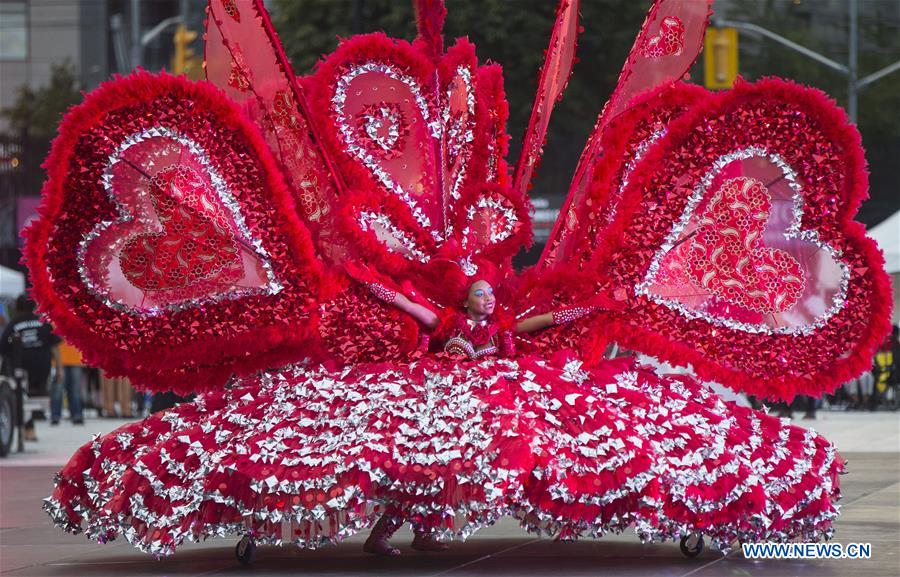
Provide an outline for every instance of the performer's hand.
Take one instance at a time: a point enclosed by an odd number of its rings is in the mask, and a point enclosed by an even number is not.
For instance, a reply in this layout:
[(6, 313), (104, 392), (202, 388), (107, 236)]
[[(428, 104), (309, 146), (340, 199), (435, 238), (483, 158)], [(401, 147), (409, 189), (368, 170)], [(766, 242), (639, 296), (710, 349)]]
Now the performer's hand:
[(620, 311), (624, 310), (626, 306), (626, 302), (625, 298), (620, 298), (611, 297), (603, 293), (599, 293), (589, 300), (582, 306), (576, 306), (561, 308), (552, 312), (553, 325), (558, 325), (568, 323), (598, 311)]
[(350, 278), (362, 284), (377, 282), (377, 279), (370, 269), (364, 264), (351, 261), (342, 263), (344, 270)]
[(378, 277), (364, 264), (350, 261), (343, 264), (345, 270), (349, 277), (365, 286), (370, 293), (380, 300), (388, 304), (395, 303), (398, 292), (379, 281)]
[(627, 304), (627, 292), (623, 289), (618, 289), (611, 294), (603, 293), (598, 293), (592, 298), (588, 300), (585, 306), (600, 310), (620, 312), (626, 308)]

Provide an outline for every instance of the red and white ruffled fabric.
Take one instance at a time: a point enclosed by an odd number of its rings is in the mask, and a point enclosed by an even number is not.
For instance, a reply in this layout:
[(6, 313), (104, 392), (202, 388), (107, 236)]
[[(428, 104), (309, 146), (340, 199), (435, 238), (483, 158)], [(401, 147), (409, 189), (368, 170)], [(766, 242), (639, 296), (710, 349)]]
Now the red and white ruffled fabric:
[(536, 356), (459, 362), (439, 354), (406, 364), (363, 364), (344, 369), (297, 365), (238, 381), (225, 391), (207, 393), (188, 403), (124, 426), (83, 446), (58, 475), (56, 489), (44, 506), (58, 526), (104, 542), (120, 534), (140, 549), (158, 555), (172, 554), (180, 543), (229, 534), (252, 535), (259, 541), (312, 548), (341, 540), (372, 525), (382, 513), (398, 516), (443, 538), (465, 538), (504, 515), (513, 514), (527, 530), (568, 539), (633, 528), (643, 541), (675, 539), (696, 531), (711, 537), (715, 547), (726, 548), (735, 541), (830, 538), (839, 496), (837, 477), (844, 463), (825, 439), (782, 420), (724, 401), (703, 384), (689, 377), (660, 376), (629, 359), (610, 360), (588, 371), (576, 360), (549, 361)]

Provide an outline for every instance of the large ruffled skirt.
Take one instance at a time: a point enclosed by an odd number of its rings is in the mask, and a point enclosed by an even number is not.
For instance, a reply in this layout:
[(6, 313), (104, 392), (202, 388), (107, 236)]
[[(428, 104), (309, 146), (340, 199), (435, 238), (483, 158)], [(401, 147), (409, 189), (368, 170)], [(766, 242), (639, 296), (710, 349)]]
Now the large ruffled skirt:
[(372, 525), (382, 514), (394, 515), (444, 538), (463, 538), (504, 515), (515, 515), (525, 529), (567, 539), (633, 528), (643, 541), (679, 538), (695, 532), (706, 534), (717, 548), (748, 541), (828, 538), (838, 510), (838, 476), (844, 464), (828, 441), (785, 420), (727, 402), (691, 377), (661, 376), (629, 359), (617, 359), (586, 371), (576, 359), (552, 361), (533, 356), (460, 362), (440, 355), (401, 365), (366, 364), (344, 369), (298, 365), (237, 381), (229, 388), (122, 427), (83, 446), (58, 475), (54, 493), (44, 505), (57, 525), (104, 542), (119, 535), (146, 552), (171, 555), (180, 543), (226, 534), (251, 535), (261, 542), (290, 543), (309, 548), (338, 541)]

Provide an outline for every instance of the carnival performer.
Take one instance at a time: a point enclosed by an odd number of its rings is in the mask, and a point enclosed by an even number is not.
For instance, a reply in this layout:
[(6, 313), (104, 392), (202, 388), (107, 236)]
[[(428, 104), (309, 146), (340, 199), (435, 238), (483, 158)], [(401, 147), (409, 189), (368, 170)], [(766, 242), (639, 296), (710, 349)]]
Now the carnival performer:
[[(444, 321), (429, 308), (411, 301), (403, 295), (375, 282), (367, 283), (367, 287), (374, 296), (412, 316), (425, 328), (433, 331), (443, 324), (439, 331), (446, 339), (443, 350), (451, 355), (471, 359), (493, 356), (507, 358), (515, 356), (514, 334), (532, 332), (574, 320), (592, 312), (588, 307), (573, 308), (533, 316), (515, 323), (498, 321), (494, 314), (496, 305), (493, 286), (487, 280), (481, 279), (472, 283), (467, 289), (462, 314), (453, 311)], [(403, 518), (393, 513), (385, 513), (377, 522), (364, 545), (364, 550), (377, 555), (396, 556), (401, 554), (400, 550), (391, 546), (387, 540), (403, 523)], [(436, 540), (432, 531), (415, 530), (411, 548), (421, 551), (442, 551), (448, 549), (448, 544)]]
[[(39, 219), (27, 230), (26, 257), (40, 309), (89, 362), (144, 389), (197, 395), (195, 399), (102, 435), (80, 448), (60, 472), (44, 508), (58, 526), (103, 542), (121, 536), (145, 552), (169, 556), (185, 541), (239, 535), (236, 556), (247, 563), (260, 543), (319, 548), (375, 526), (364, 548), (377, 555), (397, 555), (388, 538), (401, 523), (411, 523), (416, 550), (439, 550), (510, 514), (527, 530), (565, 540), (633, 529), (641, 541), (680, 540), (684, 554), (697, 555), (707, 537), (721, 551), (739, 542), (828, 539), (833, 533), (843, 461), (829, 441), (788, 421), (723, 401), (706, 383), (715, 381), (764, 399), (822, 394), (866, 368), (888, 328), (891, 295), (879, 252), (853, 217), (868, 188), (859, 135), (833, 101), (814, 90), (771, 78), (714, 94), (680, 81), (700, 50), (710, 2), (655, 1), (583, 154), (539, 264), (517, 274), (511, 257), (532, 242), (527, 187), (542, 150), (550, 115), (571, 71), (578, 28), (578, 1), (561, 1), (519, 160), (507, 165), (506, 102), (499, 65), (478, 63), (473, 45), (463, 38), (445, 51), (441, 29), (446, 11), (439, 0), (416, 0), (418, 36), (412, 43), (372, 33), (346, 39), (306, 77), (294, 76), (261, 0), (211, 0), (207, 9), (205, 83), (141, 71), (103, 84), (66, 115), (51, 150)], [(693, 369), (688, 375), (668, 375), (610, 350), (622, 347)]]

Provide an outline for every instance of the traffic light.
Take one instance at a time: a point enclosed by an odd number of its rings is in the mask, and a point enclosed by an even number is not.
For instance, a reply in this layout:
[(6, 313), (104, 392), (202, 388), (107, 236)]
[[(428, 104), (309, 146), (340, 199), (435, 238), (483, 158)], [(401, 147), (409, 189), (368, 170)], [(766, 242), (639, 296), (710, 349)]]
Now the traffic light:
[(704, 52), (704, 77), (706, 89), (727, 89), (731, 88), (738, 73), (738, 36), (736, 28), (719, 28), (709, 27), (706, 32)]
[(190, 45), (198, 37), (198, 33), (194, 31), (188, 30), (184, 24), (180, 24), (177, 29), (174, 35), (174, 43), (175, 49), (172, 61), (172, 72), (177, 75), (184, 74), (193, 79), (198, 79), (202, 77), (202, 62), (200, 58), (196, 56)]

